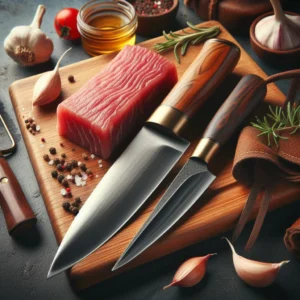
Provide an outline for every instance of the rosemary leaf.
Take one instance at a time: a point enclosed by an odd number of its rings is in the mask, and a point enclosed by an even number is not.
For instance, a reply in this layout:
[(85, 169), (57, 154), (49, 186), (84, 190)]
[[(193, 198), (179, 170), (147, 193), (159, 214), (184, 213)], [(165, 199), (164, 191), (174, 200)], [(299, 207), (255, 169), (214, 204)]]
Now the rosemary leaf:
[(182, 30), (183, 34), (173, 33), (175, 32), (170, 31), (168, 35), (164, 30), (163, 35), (167, 42), (162, 43), (158, 43), (152, 48), (159, 53), (169, 50), (173, 48), (174, 55), (178, 63), (180, 63), (180, 58), (178, 52), (180, 46), (181, 48), (181, 55), (184, 56), (190, 44), (195, 45), (206, 40), (210, 38), (216, 37), (220, 32), (220, 28), (216, 26), (210, 27), (197, 27), (187, 21), (187, 26), (195, 32), (189, 32)]

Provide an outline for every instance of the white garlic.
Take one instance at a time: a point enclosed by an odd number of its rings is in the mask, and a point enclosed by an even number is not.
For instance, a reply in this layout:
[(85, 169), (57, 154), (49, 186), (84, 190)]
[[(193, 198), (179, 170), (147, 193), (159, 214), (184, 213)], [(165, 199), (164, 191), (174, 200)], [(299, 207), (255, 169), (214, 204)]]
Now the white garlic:
[(284, 14), (279, 0), (270, 0), (274, 10), (274, 15), (269, 16), (262, 19), (258, 22), (255, 28), (255, 36), (258, 42), (259, 42), (264, 46), (271, 49), (276, 50), (285, 50), (294, 49), (300, 47), (300, 16), (290, 15)]
[(59, 65), (62, 59), (67, 52), (71, 50), (71, 48), (69, 48), (69, 49), (65, 51), (58, 61), (54, 69), (45, 73), (39, 78), (35, 84), (33, 91), (33, 106), (38, 106), (45, 105), (57, 99), (61, 91), (61, 79), (59, 73)]
[(206, 266), (208, 259), (212, 256), (217, 254), (215, 253), (213, 254), (209, 254), (205, 256), (201, 257), (195, 257), (188, 260), (183, 263), (176, 272), (172, 281), (169, 285), (165, 286), (164, 289), (168, 288), (172, 286), (190, 287), (195, 285), (200, 282), (203, 278), (206, 272)]
[(7, 54), (14, 60), (18, 63), (24, 66), (30, 66), (48, 61), (53, 51), (53, 42), (40, 28), (43, 16), (46, 10), (43, 5), (39, 5), (31, 25), (27, 26), (17, 26), (12, 29), (10, 33), (6, 38), (4, 42), (4, 47)]
[(233, 246), (227, 238), (225, 238), (229, 245), (232, 251), (233, 261), (235, 269), (239, 277), (247, 284), (254, 287), (265, 287), (270, 285), (274, 282), (281, 267), (290, 261), (283, 261), (279, 263), (266, 263), (247, 259), (237, 254)]

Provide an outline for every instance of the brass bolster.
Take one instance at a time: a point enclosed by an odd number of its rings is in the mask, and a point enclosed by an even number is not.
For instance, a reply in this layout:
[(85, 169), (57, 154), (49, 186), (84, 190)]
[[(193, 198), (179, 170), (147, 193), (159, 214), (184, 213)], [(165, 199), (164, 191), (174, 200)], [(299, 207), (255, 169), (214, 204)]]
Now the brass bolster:
[(205, 138), (201, 139), (197, 146), (192, 155), (192, 157), (196, 157), (199, 158), (207, 163), (208, 163), (218, 150), (220, 146), (218, 143), (213, 140), (209, 138)]
[(187, 124), (188, 122), (188, 117), (183, 113), (176, 109), (166, 105), (160, 105), (150, 117), (147, 121), (147, 122), (151, 123), (155, 123), (163, 126), (169, 129), (177, 135), (181, 136), (180, 135)]

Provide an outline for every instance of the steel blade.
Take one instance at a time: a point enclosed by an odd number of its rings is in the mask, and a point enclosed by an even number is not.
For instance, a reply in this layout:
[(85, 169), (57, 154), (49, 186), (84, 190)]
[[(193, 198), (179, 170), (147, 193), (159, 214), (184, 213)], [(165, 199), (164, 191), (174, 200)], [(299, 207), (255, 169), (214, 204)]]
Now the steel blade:
[(48, 274), (48, 278), (53, 276), (69, 268), (93, 252), (107, 241), (125, 224), (147, 199), (180, 158), (189, 145), (189, 142), (174, 135), (169, 135), (162, 133), (157, 130), (145, 126), (109, 170), (92, 193), (72, 223), (65, 236), (54, 258)]
[(191, 158), (185, 165), (174, 180), (148, 219), (119, 259), (112, 270), (115, 270), (123, 266), (135, 258), (149, 247), (165, 233), (182, 217), (201, 196), (213, 181), (214, 181), (215, 177), (207, 168), (206, 163), (196, 159)]

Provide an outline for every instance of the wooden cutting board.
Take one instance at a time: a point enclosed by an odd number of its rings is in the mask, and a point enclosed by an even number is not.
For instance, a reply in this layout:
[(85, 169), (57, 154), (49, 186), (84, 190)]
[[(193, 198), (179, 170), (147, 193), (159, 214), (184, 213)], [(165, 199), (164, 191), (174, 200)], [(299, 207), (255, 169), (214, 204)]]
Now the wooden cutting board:
[[(182, 248), (221, 233), (233, 227), (242, 209), (249, 192), (247, 188), (237, 183), (231, 175), (232, 161), (234, 154), (236, 138), (232, 139), (229, 145), (225, 147), (214, 161), (212, 169), (218, 176), (210, 188), (188, 214), (165, 236), (131, 264), (117, 272), (110, 271), (117, 259), (137, 232), (151, 212), (164, 191), (191, 153), (203, 130), (211, 117), (242, 76), (251, 72), (265, 78), (266, 75), (243, 49), (241, 49), (241, 58), (234, 72), (218, 90), (197, 116), (190, 126), (188, 134), (193, 142), (188, 151), (153, 195), (127, 226), (102, 247), (72, 268), (69, 275), (73, 287), (78, 291), (133, 267), (155, 259)], [(42, 155), (48, 152), (48, 148), (53, 146), (57, 148), (58, 155), (64, 152), (67, 156), (67, 160), (76, 159), (82, 161), (82, 153), (87, 152), (63, 138), (58, 136), (56, 129), (56, 109), (57, 103), (41, 108), (34, 108), (31, 114), (41, 127), (41, 132), (33, 137), (24, 126), (24, 117), (28, 116), (31, 110), (32, 89), (40, 75), (13, 82), (10, 88), (10, 94), (27, 148), (31, 161), (33, 165), (58, 243), (60, 243), (74, 217), (62, 209), (61, 205), (65, 199), (60, 195), (61, 186), (52, 178), (50, 173), (54, 168), (43, 161)], [(116, 54), (110, 54), (89, 59), (61, 68), (60, 72), (62, 80), (62, 93), (60, 101), (71, 95), (95, 74), (99, 72)], [(98, 158), (90, 159), (85, 163), (94, 171), (94, 178), (87, 181), (87, 185), (83, 187), (72, 186), (72, 192), (74, 196), (79, 196), (85, 201), (89, 195), (111, 165), (113, 161), (103, 161), (103, 168), (99, 168)], [(269, 209), (274, 209), (287, 204), (299, 198), (300, 187), (283, 181), (278, 187)], [(202, 45), (189, 48), (180, 65), (176, 63), (172, 51), (163, 55), (175, 63), (180, 77), (199, 52)], [(266, 101), (276, 104), (283, 104), (284, 96), (275, 85), (269, 85)], [(219, 37), (230, 40), (238, 44), (234, 39), (218, 22), (210, 21), (199, 25), (204, 26), (219, 25), (222, 31)], [(164, 38), (160, 37), (139, 44), (150, 49), (156, 42), (162, 42)], [(69, 75), (74, 75), (76, 83), (69, 83), (67, 79)], [(42, 136), (46, 141), (45, 145), (41, 141)]]

